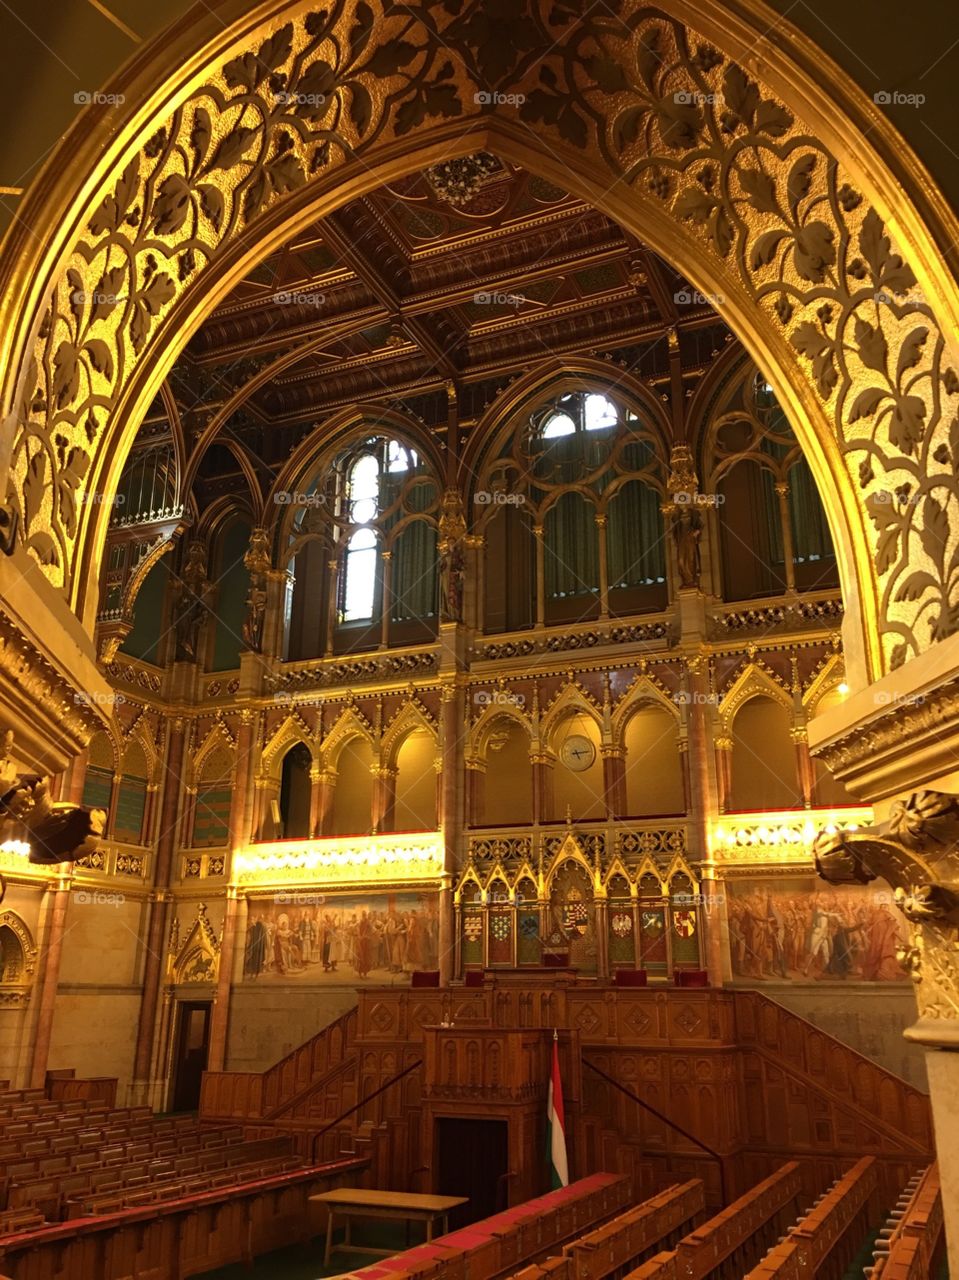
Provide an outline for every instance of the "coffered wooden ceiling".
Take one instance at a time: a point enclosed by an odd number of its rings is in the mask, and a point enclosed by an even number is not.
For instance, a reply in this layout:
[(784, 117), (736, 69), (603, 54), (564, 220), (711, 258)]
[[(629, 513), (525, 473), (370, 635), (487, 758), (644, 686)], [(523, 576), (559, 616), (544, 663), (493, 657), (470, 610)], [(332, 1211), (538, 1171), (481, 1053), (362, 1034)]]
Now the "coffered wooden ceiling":
[[(452, 205), (435, 190), (427, 174), (419, 173), (348, 205), (296, 237), (243, 280), (196, 334), (168, 380), (186, 431), (195, 436), (228, 401), (277, 362), (286, 362), (255, 386), (224, 422), (224, 431), (269, 464), (281, 460), (306, 432), (338, 409), (364, 401), (405, 408), (441, 432), (447, 423), (447, 387), (456, 387), (461, 421), (468, 427), (508, 380), (546, 359), (588, 355), (612, 361), (669, 390), (668, 330), (677, 329), (685, 377), (691, 383), (731, 339), (720, 314), (676, 272), (600, 212), (534, 175), (495, 159), (479, 190), (465, 205)], [(216, 451), (218, 470), (226, 456)]]

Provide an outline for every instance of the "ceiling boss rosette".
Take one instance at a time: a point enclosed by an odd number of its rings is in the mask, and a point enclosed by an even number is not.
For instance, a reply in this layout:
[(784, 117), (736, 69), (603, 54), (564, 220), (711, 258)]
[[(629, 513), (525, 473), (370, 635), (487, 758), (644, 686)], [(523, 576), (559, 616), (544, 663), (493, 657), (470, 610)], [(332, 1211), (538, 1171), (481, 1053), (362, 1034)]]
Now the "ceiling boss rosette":
[(636, 228), (671, 221), (675, 258), (693, 261), (693, 279), (720, 281), (773, 351), (811, 419), (799, 424), (804, 444), (819, 444), (819, 480), (832, 476), (832, 524), (845, 522), (845, 585), (861, 595), (863, 613), (883, 626), (883, 653), (872, 657), (871, 675), (894, 666), (959, 628), (958, 376), (934, 315), (901, 246), (894, 245), (882, 218), (818, 139), (773, 93), (713, 43), (672, 18), (636, 4), (612, 3), (590, 10), (559, 0), (480, 0), (397, 6), (359, 1), (312, 9), (293, 4), (258, 27), (249, 15), (236, 44), (186, 96), (161, 95), (181, 105), (113, 142), (76, 238), (46, 290), (43, 314), (18, 315), (18, 334), (34, 336), (32, 353), (22, 346), (5, 391), (16, 417), (7, 495), (22, 542), (85, 619), (107, 517), (87, 493), (111, 491), (151, 389), (143, 368), (169, 364), (175, 353), (178, 303), (204, 291), (204, 273), (275, 205), (303, 209), (309, 187), (339, 172), (355, 186), (385, 149), (399, 142), (447, 138), (451, 155), (478, 151), (467, 126), (471, 118), (508, 146), (568, 167), (571, 186), (629, 190)]

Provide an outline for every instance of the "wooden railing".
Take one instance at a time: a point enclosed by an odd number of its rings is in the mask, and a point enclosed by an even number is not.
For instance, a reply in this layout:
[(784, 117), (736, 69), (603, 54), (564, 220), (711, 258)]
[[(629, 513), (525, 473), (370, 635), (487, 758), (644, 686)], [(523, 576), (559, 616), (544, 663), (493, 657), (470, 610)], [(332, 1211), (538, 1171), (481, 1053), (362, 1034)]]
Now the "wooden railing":
[(868, 1232), (879, 1220), (876, 1161), (868, 1157), (861, 1160), (823, 1196), (801, 1221), (791, 1228), (786, 1239), (772, 1249), (760, 1263), (747, 1275), (746, 1280), (800, 1280), (813, 1275), (819, 1280), (841, 1280), (862, 1246)]
[(740, 1280), (746, 1270), (782, 1232), (786, 1223), (794, 1219), (801, 1190), (801, 1180), (797, 1164), (791, 1162), (681, 1240), (674, 1250), (663, 1252), (629, 1274), (627, 1280), (733, 1280)]
[(358, 1012), (356, 1005), (262, 1073), (229, 1071), (204, 1073), (200, 1105), (201, 1119), (276, 1119), (310, 1094), (324, 1089), (325, 1085), (346, 1072), (354, 1062), (352, 1051), (356, 1036)]
[(569, 1280), (603, 1280), (643, 1261), (655, 1250), (672, 1247), (687, 1226), (696, 1222), (704, 1207), (704, 1194), (702, 1181), (695, 1179), (667, 1189), (564, 1247), (564, 1254), (570, 1259)]
[(868, 1280), (927, 1280), (935, 1275), (943, 1247), (943, 1208), (938, 1165), (933, 1164), (914, 1179), (915, 1184), (896, 1208), (887, 1229), (881, 1232), (874, 1251), (874, 1265), (864, 1273)]

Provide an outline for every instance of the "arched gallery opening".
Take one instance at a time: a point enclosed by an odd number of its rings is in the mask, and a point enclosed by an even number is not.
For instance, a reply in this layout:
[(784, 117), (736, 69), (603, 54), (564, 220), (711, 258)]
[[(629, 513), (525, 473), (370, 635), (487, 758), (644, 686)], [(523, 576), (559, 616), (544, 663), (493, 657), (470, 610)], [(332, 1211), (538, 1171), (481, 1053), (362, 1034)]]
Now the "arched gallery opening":
[(945, 15), (781, 12), (760, 0), (729, 7), (458, 3), (432, 5), (61, 1), (54, 16), (16, 3), (8, 37), (8, 126), (0, 146), (0, 472), (0, 1280), (267, 1275), (502, 1280), (533, 1268), (598, 1279), (816, 1275), (939, 1280), (959, 1264), (959, 1144), (956, 1133), (959, 888), (959, 719), (959, 303), (952, 83), (959, 51)]

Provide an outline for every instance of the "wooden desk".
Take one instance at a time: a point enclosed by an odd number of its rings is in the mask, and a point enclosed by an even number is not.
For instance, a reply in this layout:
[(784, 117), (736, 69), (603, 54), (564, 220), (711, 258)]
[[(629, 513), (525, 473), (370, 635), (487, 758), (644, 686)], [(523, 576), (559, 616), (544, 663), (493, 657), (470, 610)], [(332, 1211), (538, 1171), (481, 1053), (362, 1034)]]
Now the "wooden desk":
[(337, 1212), (345, 1218), (345, 1238), (339, 1249), (349, 1249), (353, 1252), (389, 1256), (396, 1251), (352, 1245), (350, 1239), (350, 1224), (353, 1217), (426, 1222), (426, 1241), (431, 1243), (433, 1236), (433, 1224), (440, 1217), (443, 1221), (443, 1234), (448, 1230), (447, 1217), (449, 1210), (467, 1202), (467, 1198), (406, 1193), (364, 1189), (339, 1188), (309, 1197), (310, 1202), (325, 1204), (329, 1210), (324, 1261), (329, 1266), (333, 1245), (334, 1216)]

